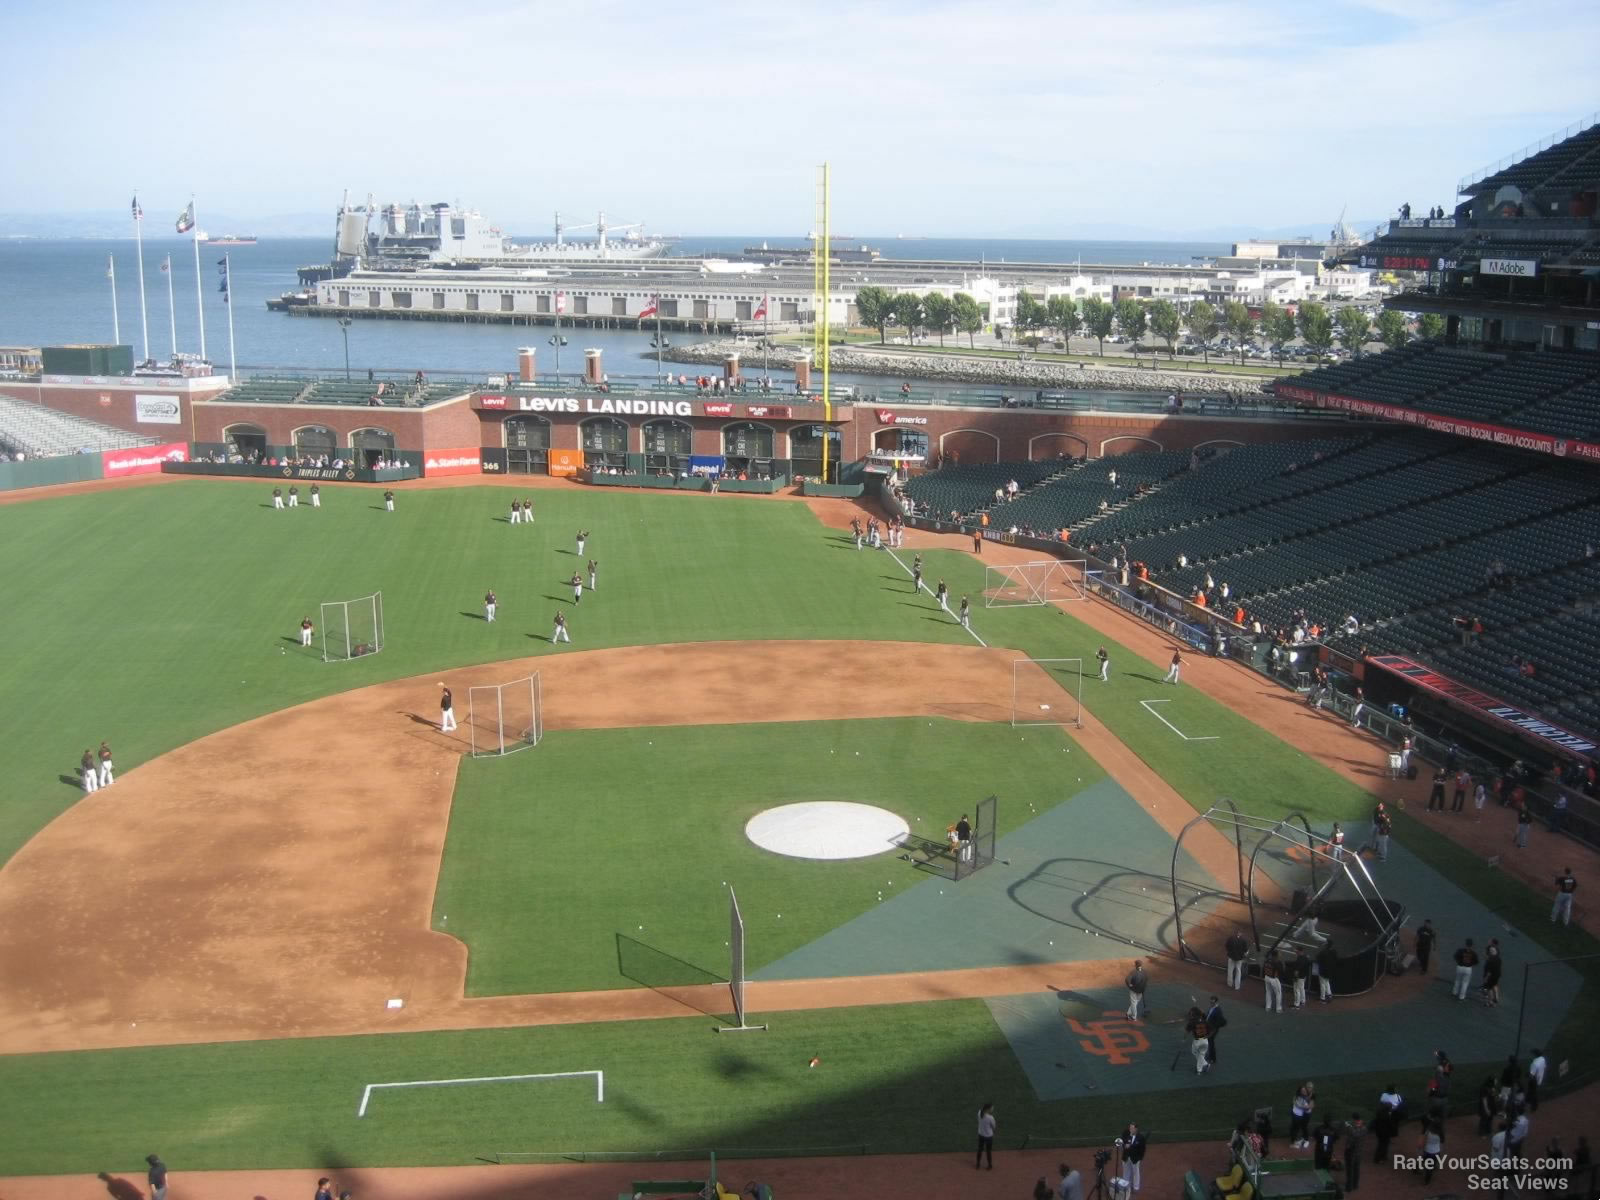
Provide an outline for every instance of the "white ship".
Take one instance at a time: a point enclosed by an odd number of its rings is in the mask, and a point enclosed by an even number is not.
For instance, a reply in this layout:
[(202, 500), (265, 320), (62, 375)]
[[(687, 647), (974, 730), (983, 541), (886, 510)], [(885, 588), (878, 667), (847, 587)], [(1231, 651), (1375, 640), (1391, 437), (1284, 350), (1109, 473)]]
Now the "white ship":
[[(556, 213), (553, 241), (523, 244), (514, 243), (477, 211), (443, 203), (375, 206), (370, 197), (365, 205), (352, 207), (346, 199), (338, 213), (335, 268), (414, 269), (430, 267), (519, 267), (625, 261), (660, 257), (670, 249), (667, 240), (645, 236), (642, 225), (607, 225), (603, 211), (593, 225), (565, 225)], [(594, 240), (566, 241), (566, 234), (579, 229), (595, 229)]]

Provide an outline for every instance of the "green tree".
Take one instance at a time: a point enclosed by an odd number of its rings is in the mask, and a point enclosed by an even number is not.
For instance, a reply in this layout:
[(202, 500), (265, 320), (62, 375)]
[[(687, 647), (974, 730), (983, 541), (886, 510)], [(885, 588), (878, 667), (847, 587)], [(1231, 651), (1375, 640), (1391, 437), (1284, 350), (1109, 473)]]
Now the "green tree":
[(1046, 305), (1047, 317), (1047, 326), (1058, 331), (1064, 343), (1078, 330), (1081, 320), (1077, 305), (1070, 296), (1058, 295), (1049, 298)]
[(1046, 327), (1048, 315), (1046, 306), (1025, 290), (1018, 291), (1014, 328), (1019, 337), (1036, 333)]
[(944, 347), (944, 337), (951, 327), (952, 321), (952, 301), (941, 293), (931, 292), (922, 297), (922, 309), (923, 323), (926, 330), (935, 334), (939, 337), (940, 346)]
[(953, 324), (958, 331), (967, 333), (969, 337), (969, 348), (975, 348), (974, 335), (982, 329), (983, 321), (982, 311), (974, 297), (966, 293), (956, 293), (951, 300)]
[(1224, 305), (1222, 323), (1227, 332), (1235, 341), (1239, 354), (1239, 362), (1243, 364), (1246, 344), (1255, 333), (1256, 325), (1247, 305), (1237, 301), (1229, 301)]
[(1085, 331), (1099, 342), (1099, 354), (1104, 357), (1104, 340), (1111, 334), (1116, 316), (1115, 310), (1111, 304), (1093, 296), (1083, 301), (1081, 308)]
[(1418, 326), (1418, 334), (1421, 339), (1427, 341), (1437, 340), (1443, 337), (1446, 331), (1446, 321), (1441, 315), (1433, 313), (1426, 313), (1421, 315)]
[(1279, 305), (1268, 303), (1262, 308), (1261, 325), (1263, 333), (1276, 355), (1281, 367), (1283, 360), (1283, 347), (1296, 336), (1296, 320), (1293, 313)]
[(1170, 359), (1175, 356), (1175, 347), (1183, 326), (1182, 316), (1176, 306), (1169, 300), (1161, 299), (1156, 301), (1149, 307), (1148, 320), (1151, 330), (1167, 344)]
[(892, 318), (891, 306), (893, 299), (892, 295), (882, 287), (874, 286), (865, 286), (857, 290), (856, 299), (856, 306), (859, 317), (864, 325), (877, 328), (880, 334), (880, 344), (886, 343), (886, 329)]
[(1408, 323), (1403, 313), (1392, 309), (1386, 309), (1379, 314), (1376, 322), (1378, 339), (1389, 349), (1399, 349), (1407, 345), (1410, 337)]
[(1347, 305), (1337, 310), (1334, 318), (1338, 333), (1338, 339), (1343, 346), (1354, 355), (1359, 356), (1371, 335), (1371, 326), (1370, 319), (1364, 311), (1354, 306)]
[(893, 298), (890, 305), (892, 323), (904, 326), (907, 331), (908, 341), (914, 345), (916, 332), (923, 322), (923, 310), (922, 297), (912, 293), (898, 293)]
[(1300, 333), (1308, 348), (1317, 355), (1325, 355), (1332, 345), (1334, 333), (1334, 322), (1324, 305), (1317, 303), (1310, 302), (1300, 305), (1298, 320)]
[(1116, 318), (1119, 329), (1131, 344), (1134, 353), (1137, 354), (1146, 329), (1147, 315), (1145, 306), (1140, 300), (1130, 297), (1118, 301), (1116, 305)]
[(1220, 319), (1214, 307), (1203, 300), (1190, 306), (1185, 316), (1185, 323), (1190, 332), (1202, 345), (1204, 361), (1208, 364), (1211, 343), (1220, 330)]

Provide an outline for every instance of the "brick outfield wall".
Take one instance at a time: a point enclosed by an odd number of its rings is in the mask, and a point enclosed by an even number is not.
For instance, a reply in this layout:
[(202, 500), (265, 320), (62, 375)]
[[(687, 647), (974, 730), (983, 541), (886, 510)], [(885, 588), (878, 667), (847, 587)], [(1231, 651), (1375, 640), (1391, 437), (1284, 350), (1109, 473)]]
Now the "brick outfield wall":
[[(5, 394), (75, 416), (164, 441), (193, 441), (192, 426), (193, 403), (188, 395), (128, 385), (108, 387), (61, 386), (9, 382), (4, 385)], [(135, 397), (140, 394), (158, 394), (179, 403), (179, 420), (178, 424), (141, 422), (137, 417)]]
[[(1352, 426), (1310, 422), (1130, 414), (1103, 415), (1023, 410), (962, 410), (901, 407), (886, 404), (856, 405), (840, 426), (845, 461), (862, 459), (876, 446), (893, 447), (896, 427), (927, 433), (931, 454), (959, 454), (961, 462), (1020, 461), (1070, 455), (1097, 457), (1137, 451), (1187, 449), (1208, 444), (1293, 440), (1352, 431)], [(433, 450), (505, 445), (503, 422), (515, 414), (473, 410), (466, 398), (426, 410), (358, 406), (195, 403), (181, 394), (179, 425), (140, 423), (134, 408), (138, 386), (91, 388), (16, 384), (5, 387), (8, 394), (154, 438), (221, 443), (229, 426), (246, 422), (265, 430), (268, 445), (292, 445), (293, 431), (307, 425), (326, 425), (344, 446), (357, 429), (380, 428), (392, 432), (398, 449)], [(643, 452), (642, 426), (652, 420), (675, 420), (692, 426), (692, 453), (713, 456), (722, 454), (721, 430), (743, 418), (615, 417), (629, 427), (628, 452)], [(578, 414), (549, 415), (551, 449), (578, 449), (583, 416)], [(775, 457), (790, 457), (787, 433), (814, 420), (756, 419), (776, 431)], [(888, 425), (878, 419), (882, 411), (927, 423)]]

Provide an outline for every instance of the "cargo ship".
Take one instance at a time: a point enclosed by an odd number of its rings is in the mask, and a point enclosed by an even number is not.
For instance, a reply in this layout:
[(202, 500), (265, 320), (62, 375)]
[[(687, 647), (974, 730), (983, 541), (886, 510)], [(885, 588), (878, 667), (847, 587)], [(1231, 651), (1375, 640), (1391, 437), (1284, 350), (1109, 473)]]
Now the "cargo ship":
[(243, 235), (229, 234), (213, 237), (202, 234), (200, 240), (204, 241), (211, 245), (232, 246), (252, 245), (257, 244), (258, 238), (253, 235)]

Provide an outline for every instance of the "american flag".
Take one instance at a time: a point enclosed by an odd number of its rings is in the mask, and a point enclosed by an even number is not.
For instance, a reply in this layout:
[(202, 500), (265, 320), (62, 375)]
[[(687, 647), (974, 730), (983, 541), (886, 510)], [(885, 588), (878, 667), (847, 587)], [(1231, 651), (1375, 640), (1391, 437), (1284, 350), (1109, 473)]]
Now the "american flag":
[(132, 199), (131, 206), (132, 217), (137, 221), (142, 219), (142, 209), (135, 194)]

